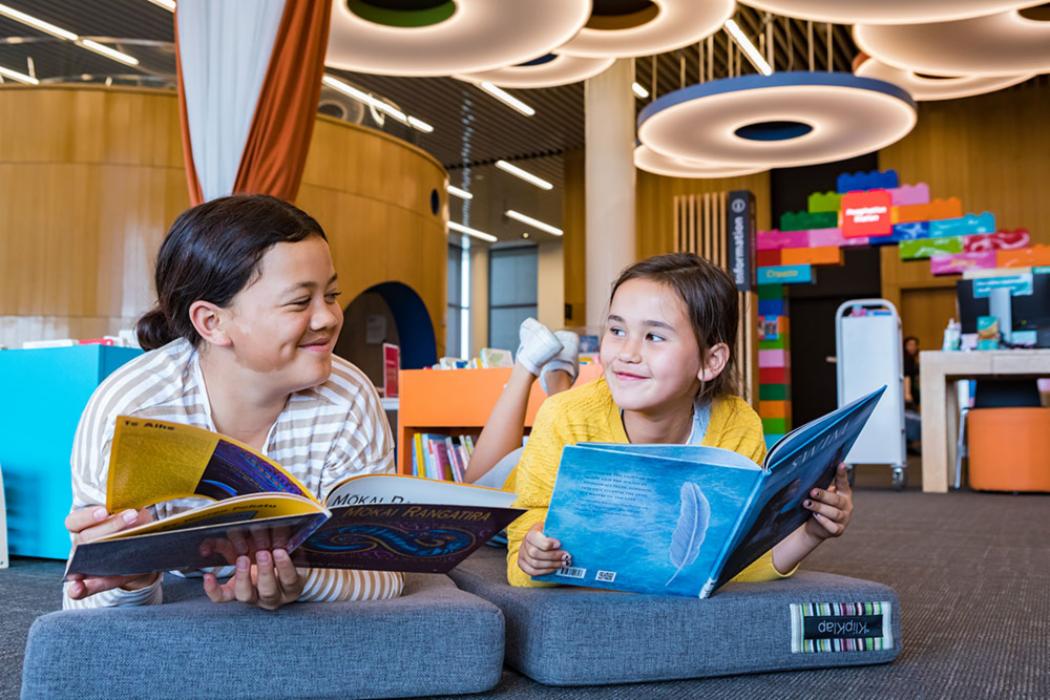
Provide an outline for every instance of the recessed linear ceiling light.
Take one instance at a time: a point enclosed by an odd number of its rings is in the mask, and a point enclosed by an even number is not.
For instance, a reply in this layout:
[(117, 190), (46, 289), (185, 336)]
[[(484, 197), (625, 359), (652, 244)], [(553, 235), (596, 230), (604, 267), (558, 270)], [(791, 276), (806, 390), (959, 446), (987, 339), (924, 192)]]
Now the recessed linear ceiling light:
[(83, 48), (128, 65), (138, 65), (139, 61), (134, 57), (115, 50), (92, 40), (83, 38), (70, 31), (0, 3), (0, 15), (66, 41), (71, 42)]
[(725, 21), (725, 28), (744, 52), (753, 66), (761, 73), (767, 76), (773, 74), (773, 69), (750, 40), (742, 31), (733, 18)]
[(5, 78), (32, 85), (38, 85), (39, 81), (34, 77), (0, 66), (0, 75)]
[(450, 185), (446, 185), (446, 191), (450, 194), (464, 200), (471, 200), (473, 197), (472, 193), (457, 187)]
[(505, 216), (534, 227), (545, 232), (558, 236), (563, 236), (563, 230), (516, 211), (514, 210), (506, 210)]
[(431, 133), (434, 129), (431, 125), (415, 117), (406, 115), (400, 110), (372, 95), (348, 84), (330, 75), (325, 74), (322, 79), (323, 84), (337, 91), (388, 115), (403, 124), (407, 125), (425, 133)]
[(483, 81), (477, 84), (477, 87), (521, 113), (530, 117), (535, 115), (535, 109), (492, 83), (488, 81)]
[(553, 189), (553, 184), (504, 160), (497, 160), (495, 166), (500, 169), (544, 190), (549, 190)]
[(498, 241), (497, 237), (449, 220), (448, 225), (448, 229), (482, 240), (494, 243)]
[(176, 5), (175, 0), (149, 0), (149, 2), (170, 12), (174, 12)]
[(637, 82), (632, 83), (632, 90), (635, 95), (640, 99), (645, 99), (649, 97), (649, 91)]

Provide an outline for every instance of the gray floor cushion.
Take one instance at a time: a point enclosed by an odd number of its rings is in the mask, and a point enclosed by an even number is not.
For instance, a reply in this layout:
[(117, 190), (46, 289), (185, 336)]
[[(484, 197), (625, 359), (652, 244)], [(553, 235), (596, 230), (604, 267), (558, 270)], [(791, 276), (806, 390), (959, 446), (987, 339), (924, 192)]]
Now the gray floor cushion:
[(200, 581), (180, 581), (169, 576), (165, 586), (165, 605), (105, 610), (55, 612), (38, 618), (30, 630), (23, 670), (23, 698), (215, 697), (228, 698), (324, 697), (357, 698), (422, 696), (482, 692), (498, 684), (503, 669), (504, 623), (499, 608), (458, 588), (444, 575), (408, 575), (404, 595), (392, 601), (292, 605), (273, 613), (237, 604), (215, 605), (200, 593)]
[[(538, 589), (513, 588), (506, 583), (504, 550), (484, 548), (451, 571), (452, 578), (463, 589), (491, 601), (503, 611), (507, 628), (506, 663), (535, 680), (550, 685), (593, 685), (690, 678), (759, 672), (884, 663), (893, 660), (901, 650), (899, 599), (893, 589), (878, 583), (830, 574), (802, 571), (783, 581), (753, 584), (729, 584), (707, 600), (611, 592), (569, 587)], [(863, 603), (880, 604), (861, 609), (830, 606)], [(813, 638), (850, 639), (846, 642), (808, 641)], [(865, 650), (834, 650), (864, 645)]]

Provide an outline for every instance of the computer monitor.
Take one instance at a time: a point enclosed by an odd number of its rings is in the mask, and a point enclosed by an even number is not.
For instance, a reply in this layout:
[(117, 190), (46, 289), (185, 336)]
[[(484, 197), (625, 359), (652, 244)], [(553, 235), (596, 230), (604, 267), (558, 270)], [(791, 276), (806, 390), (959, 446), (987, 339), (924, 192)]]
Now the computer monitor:
[[(1015, 292), (1011, 296), (1012, 331), (1015, 339), (1018, 332), (1027, 332), (1030, 338), (1034, 330), (1036, 347), (1050, 348), (1050, 268), (1038, 268), (1032, 272), (1031, 294), (1019, 294)], [(957, 297), (962, 333), (977, 333), (977, 317), (990, 315), (990, 309), (988, 289), (993, 278), (961, 279), (957, 284)]]

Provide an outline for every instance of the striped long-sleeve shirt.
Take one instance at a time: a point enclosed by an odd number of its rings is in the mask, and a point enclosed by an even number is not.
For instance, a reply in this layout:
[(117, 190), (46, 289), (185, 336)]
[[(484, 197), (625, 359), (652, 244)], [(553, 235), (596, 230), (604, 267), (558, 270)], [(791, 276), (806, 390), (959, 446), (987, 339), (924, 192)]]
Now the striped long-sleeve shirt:
[[(369, 379), (355, 366), (334, 356), (331, 375), (324, 384), (292, 394), (268, 434), (264, 452), (293, 474), (322, 501), (334, 484), (351, 475), (395, 472), (392, 437), (377, 394)], [(105, 503), (109, 456), (118, 414), (172, 421), (215, 430), (198, 353), (188, 341), (180, 339), (139, 357), (116, 370), (95, 391), (81, 416), (71, 458), (74, 509)], [(306, 582), (299, 601), (326, 601), (384, 599), (399, 596), (404, 583), (399, 573), (324, 569), (299, 569)], [(160, 581), (136, 592), (117, 588), (76, 601), (64, 595), (64, 609), (154, 604), (163, 601)], [(184, 499), (155, 505), (155, 515), (162, 519), (207, 502), (201, 499)]]

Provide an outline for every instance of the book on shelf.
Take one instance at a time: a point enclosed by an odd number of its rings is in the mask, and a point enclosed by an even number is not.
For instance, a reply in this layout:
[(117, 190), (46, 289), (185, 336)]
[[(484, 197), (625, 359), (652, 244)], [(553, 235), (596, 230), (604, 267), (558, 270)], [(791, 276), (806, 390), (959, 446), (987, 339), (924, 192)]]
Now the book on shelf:
[(827, 488), (884, 392), (884, 387), (786, 434), (770, 449), (762, 466), (733, 451), (711, 447), (687, 445), (580, 444), (564, 448), (543, 534), (558, 539), (572, 558), (571, 566), (536, 579), (561, 584), (706, 598), (805, 522), (812, 514), (800, 504), (814, 487)]
[(473, 451), (474, 439), (469, 433), (455, 436), (441, 433), (428, 433), (418, 432), (413, 435), (412, 460), (412, 475), (435, 480), (447, 480), (462, 484)]
[(515, 495), (495, 489), (388, 474), (371, 474), (349, 477), (332, 486), (322, 504), (286, 469), (243, 443), (207, 430), (176, 423), (119, 416), (110, 457), (106, 508), (112, 513), (131, 508), (138, 509), (174, 499), (200, 497), (215, 501), (176, 515), (74, 546), (65, 573), (103, 576), (137, 574), (171, 570), (192, 570), (234, 563), (239, 555), (277, 548), (287, 549), (296, 565), (306, 567), (445, 573), (521, 514), (512, 505)]

